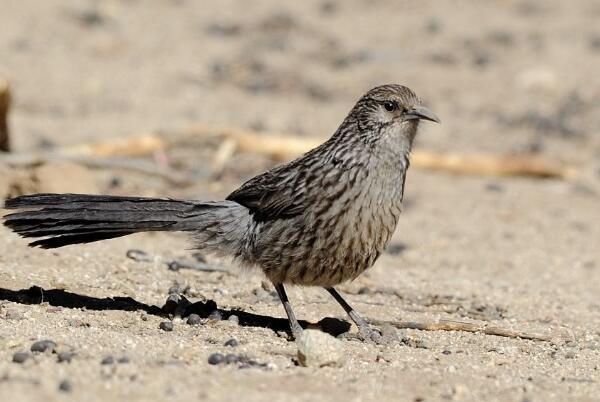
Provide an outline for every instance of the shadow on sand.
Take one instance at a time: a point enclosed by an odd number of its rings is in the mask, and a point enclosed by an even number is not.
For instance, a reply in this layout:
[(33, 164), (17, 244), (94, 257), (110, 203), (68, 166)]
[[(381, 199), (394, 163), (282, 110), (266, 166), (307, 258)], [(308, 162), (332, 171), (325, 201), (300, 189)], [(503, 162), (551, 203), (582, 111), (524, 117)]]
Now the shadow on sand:
[[(142, 303), (130, 297), (114, 297), (98, 298), (65, 291), (61, 289), (50, 289), (46, 290), (37, 286), (33, 286), (28, 289), (14, 290), (0, 288), (0, 300), (8, 301), (28, 305), (46, 303), (53, 306), (68, 308), (77, 308), (93, 310), (143, 311), (149, 314), (162, 317), (169, 317), (168, 303), (161, 307)], [(244, 326), (266, 328), (276, 332), (283, 331), (289, 332), (289, 325), (287, 319), (277, 318), (245, 312), (241, 310), (228, 310), (218, 309), (215, 301), (209, 300), (193, 303), (186, 307), (182, 314), (183, 318), (193, 313), (206, 319), (214, 310), (220, 310), (224, 320), (235, 314), (239, 319), (239, 325)], [(337, 336), (350, 330), (350, 323), (339, 319), (327, 317), (314, 324), (301, 320), (300, 323), (303, 328), (317, 328), (331, 335)]]

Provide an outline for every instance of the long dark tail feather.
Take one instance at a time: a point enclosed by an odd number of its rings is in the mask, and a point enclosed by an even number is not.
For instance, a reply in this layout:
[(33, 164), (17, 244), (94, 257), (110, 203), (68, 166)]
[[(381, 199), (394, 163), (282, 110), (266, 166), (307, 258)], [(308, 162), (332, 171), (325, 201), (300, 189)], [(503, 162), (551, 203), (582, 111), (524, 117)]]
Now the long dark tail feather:
[(12, 198), (5, 202), (5, 209), (21, 209), (21, 211), (4, 216), (4, 225), (11, 229), (23, 237), (44, 237), (29, 244), (49, 249), (74, 244), (86, 243), (119, 237), (139, 232), (150, 231), (184, 231), (202, 228), (202, 216), (206, 215), (207, 210), (226, 207), (218, 203), (206, 203), (168, 199), (74, 194), (37, 194)]

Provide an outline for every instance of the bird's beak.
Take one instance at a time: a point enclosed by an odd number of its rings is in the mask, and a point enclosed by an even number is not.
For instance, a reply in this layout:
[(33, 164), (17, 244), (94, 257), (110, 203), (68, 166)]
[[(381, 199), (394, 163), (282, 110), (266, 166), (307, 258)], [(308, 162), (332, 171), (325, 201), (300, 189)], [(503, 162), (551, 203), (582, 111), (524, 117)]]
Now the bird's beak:
[(414, 106), (414, 107), (406, 111), (404, 115), (404, 120), (409, 120), (422, 119), (432, 121), (437, 123), (441, 123), (441, 121), (437, 115), (429, 109), (423, 106)]

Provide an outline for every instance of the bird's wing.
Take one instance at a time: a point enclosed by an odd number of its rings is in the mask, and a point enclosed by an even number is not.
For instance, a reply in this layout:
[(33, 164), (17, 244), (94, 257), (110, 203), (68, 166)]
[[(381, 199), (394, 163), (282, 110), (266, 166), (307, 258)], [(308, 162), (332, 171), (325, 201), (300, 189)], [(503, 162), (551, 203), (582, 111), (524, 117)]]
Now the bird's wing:
[(306, 183), (297, 175), (302, 173), (297, 171), (293, 175), (285, 165), (264, 173), (249, 180), (227, 197), (227, 200), (232, 200), (246, 207), (260, 220), (268, 220), (293, 217), (302, 213), (306, 207), (307, 202), (306, 191), (302, 191)]

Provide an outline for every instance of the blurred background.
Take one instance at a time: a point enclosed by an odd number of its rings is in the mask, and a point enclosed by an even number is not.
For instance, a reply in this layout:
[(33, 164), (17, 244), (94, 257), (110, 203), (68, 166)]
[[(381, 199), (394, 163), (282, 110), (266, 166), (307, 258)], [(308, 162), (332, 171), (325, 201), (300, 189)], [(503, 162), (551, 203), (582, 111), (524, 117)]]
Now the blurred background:
[[(600, 27), (600, 3), (593, 0), (566, 2), (550, 0), (442, 1), (326, 0), (295, 2), (226, 0), (221, 2), (112, 0), (95, 1), (79, 0), (16, 1), (3, 0), (0, 28), (0, 78), (12, 88), (12, 103), (9, 115), (11, 149), (15, 151), (30, 152), (153, 134), (177, 143), (157, 157), (159, 165), (185, 169), (197, 175), (209, 174), (220, 142), (177, 137), (195, 125), (279, 133), (323, 139), (331, 135), (358, 97), (375, 85), (399, 82), (412, 88), (443, 119), (443, 126), (424, 126), (416, 148), (448, 153), (535, 154), (571, 164), (586, 165), (598, 159), (600, 154)], [(271, 160), (225, 149), (218, 176), (236, 183), (273, 164)], [(127, 185), (128, 180), (105, 177), (98, 190), (108, 190), (111, 184)], [(126, 191), (153, 192), (142, 187), (132, 184)]]

